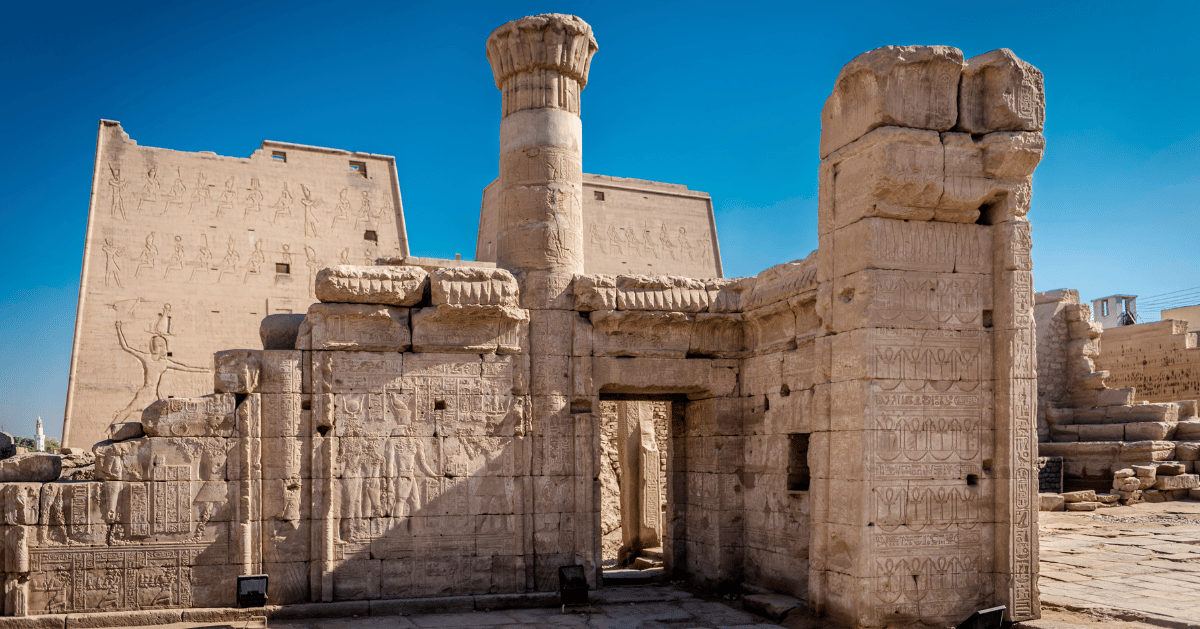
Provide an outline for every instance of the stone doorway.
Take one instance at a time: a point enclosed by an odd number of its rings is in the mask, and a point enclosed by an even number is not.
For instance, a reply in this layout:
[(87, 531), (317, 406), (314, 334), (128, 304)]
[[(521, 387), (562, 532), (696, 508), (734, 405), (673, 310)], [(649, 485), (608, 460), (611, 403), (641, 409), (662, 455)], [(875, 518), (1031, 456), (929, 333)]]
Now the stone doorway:
[(639, 396), (617, 396), (611, 399), (606, 396), (600, 400), (601, 447), (600, 468), (601, 503), (600, 519), (602, 564), (606, 579), (650, 577), (663, 573), (663, 550), (668, 524), (668, 476), (670, 472), (671, 426), (673, 413), (682, 412), (684, 404), (671, 398)]

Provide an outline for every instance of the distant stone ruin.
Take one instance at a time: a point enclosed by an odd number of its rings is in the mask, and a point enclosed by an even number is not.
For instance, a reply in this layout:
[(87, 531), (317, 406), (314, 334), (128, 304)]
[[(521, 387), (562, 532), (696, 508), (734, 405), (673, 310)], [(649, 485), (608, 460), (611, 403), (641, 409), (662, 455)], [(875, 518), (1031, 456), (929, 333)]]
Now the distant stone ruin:
[[(582, 566), (591, 587), (603, 586), (604, 463), (622, 468), (621, 547), (630, 553), (660, 542), (664, 570), (701, 587), (770, 589), (807, 600), (810, 613), (850, 627), (957, 624), (980, 608), (1003, 604), (1009, 620), (1038, 618), (1035, 336), (1028, 213), (1033, 171), (1042, 156), (1042, 73), (1004, 49), (968, 59), (949, 47), (886, 47), (858, 56), (843, 69), (821, 115), (819, 249), (806, 258), (737, 279), (587, 272), (579, 101), (597, 45), (590, 27), (578, 17), (550, 14), (511, 21), (490, 34), (486, 52), (502, 97), (494, 266), (328, 265), (313, 274), (314, 303), (303, 317), (267, 317), (262, 328), (265, 349), (230, 349), (214, 355), (212, 393), (156, 400), (94, 447), (94, 480), (64, 482), (43, 476), (3, 485), (6, 537), (4, 614), (12, 616), (154, 610), (153, 622), (221, 617), (218, 611), (188, 616), (194, 608), (231, 607), (237, 575), (266, 573), (271, 605), (325, 604), (344, 613), (393, 613), (418, 605), (456, 609), (552, 602), (563, 566)], [(613, 402), (645, 403), (618, 417), (607, 438)], [(664, 426), (640, 413), (660, 408)]]

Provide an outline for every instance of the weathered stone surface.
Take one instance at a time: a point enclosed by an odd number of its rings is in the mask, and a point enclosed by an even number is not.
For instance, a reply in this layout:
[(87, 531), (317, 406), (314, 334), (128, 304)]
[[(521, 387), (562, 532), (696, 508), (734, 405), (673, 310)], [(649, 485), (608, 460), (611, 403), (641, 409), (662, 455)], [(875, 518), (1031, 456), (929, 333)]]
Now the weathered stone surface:
[(576, 309), (583, 312), (589, 312), (599, 310), (617, 310), (617, 300), (616, 277), (611, 275), (581, 275), (576, 276), (573, 283)]
[(16, 454), (18, 455), (0, 461), (0, 482), (49, 482), (58, 480), (62, 470), (61, 458), (56, 455), (41, 453)]
[(1088, 501), (1084, 502), (1068, 502), (1065, 506), (1067, 511), (1094, 511), (1099, 508), (1101, 503), (1094, 501)]
[(964, 65), (959, 89), (957, 129), (971, 134), (981, 134), (999, 131), (1042, 131), (1045, 114), (1045, 99), (1042, 73), (1007, 49), (999, 49), (968, 59)]
[(619, 310), (676, 311), (694, 313), (705, 312), (709, 309), (710, 298), (706, 281), (682, 277), (630, 275), (618, 275), (616, 278), (617, 306)]
[(511, 354), (520, 352), (528, 345), (529, 323), (528, 311), (508, 306), (471, 306), (442, 305), (434, 307), (418, 309), (413, 312), (413, 349), (419, 352), (478, 353), (492, 353)]
[(595, 356), (633, 356), (667, 358), (685, 358), (690, 344), (696, 316), (677, 312), (605, 311), (594, 311), (589, 315), (595, 332), (593, 339), (593, 352)]
[(747, 610), (778, 622), (783, 620), (790, 611), (804, 605), (802, 601), (793, 597), (779, 594), (750, 594), (742, 597), (743, 606)]
[(244, 394), (258, 392), (261, 379), (261, 369), (260, 352), (256, 350), (235, 350), (218, 351), (214, 356), (215, 368), (215, 391), (219, 393), (235, 393)]
[(1176, 424), (1175, 438), (1179, 440), (1200, 440), (1200, 421), (1181, 421)]
[(1124, 424), (1125, 441), (1161, 441), (1169, 439), (1173, 435), (1175, 428), (1175, 423), (1159, 422), (1139, 422)]
[(1175, 455), (1178, 460), (1183, 461), (1195, 461), (1200, 459), (1200, 442), (1194, 441), (1188, 442), (1179, 442), (1176, 444)]
[(1040, 511), (1061, 511), (1065, 509), (1065, 500), (1060, 494), (1048, 493), (1039, 493), (1040, 505)]
[(109, 430), (109, 439), (113, 441), (121, 441), (141, 437), (144, 433), (142, 422), (125, 422), (110, 425)]
[(1194, 489), (1200, 487), (1200, 476), (1193, 474), (1182, 474), (1170, 476), (1159, 476), (1154, 484), (1154, 488), (1160, 491), (1186, 489)]
[(765, 270), (755, 277), (749, 298), (741, 306), (743, 312), (764, 307), (789, 299), (798, 295), (816, 290), (818, 281), (817, 274), (819, 252), (812, 252), (804, 259), (776, 265)]
[(433, 306), (447, 305), (464, 306), (498, 306), (517, 307), (520, 301), (518, 285), (516, 280), (510, 272), (504, 269), (480, 267), (440, 268), (429, 274), (429, 279), (431, 302)]
[(153, 437), (230, 437), (234, 435), (236, 397), (231, 393), (224, 393), (195, 398), (175, 398), (156, 401), (142, 412), (142, 423), (146, 435)]
[(745, 277), (734, 279), (720, 285), (712, 297), (709, 309), (709, 313), (729, 313), (740, 312), (747, 307), (757, 281), (757, 277)]
[(945, 149), (937, 132), (890, 126), (878, 128), (840, 150), (822, 163), (820, 184), (824, 189), (819, 205), (822, 236), (864, 218), (873, 216), (909, 220), (932, 220), (944, 191), (945, 173)]
[(1097, 501), (1103, 504), (1109, 504), (1117, 502), (1120, 498), (1120, 495), (1113, 493), (1096, 493)]
[(1096, 493), (1092, 490), (1088, 490), (1084, 491), (1068, 492), (1062, 494), (1063, 499), (1068, 503), (1087, 502), (1094, 502), (1096, 499)]
[(1156, 476), (1174, 476), (1183, 474), (1188, 470), (1184, 464), (1176, 462), (1165, 462), (1157, 465)]
[(306, 321), (311, 327), (311, 350), (406, 351), (411, 345), (408, 309), (379, 305), (327, 303), (318, 303), (310, 306)]
[(410, 266), (363, 266), (339, 265), (322, 269), (316, 274), (316, 298), (325, 303), (378, 304), (407, 307), (418, 305), (424, 296), (426, 281), (429, 273), (420, 267)]
[(953, 128), (958, 116), (958, 89), (963, 60), (961, 51), (947, 46), (887, 46), (858, 55), (841, 70), (832, 93), (825, 103), (821, 116), (822, 132), (819, 155), (822, 159), (879, 126), (895, 126), (944, 131)]
[(259, 333), (263, 348), (267, 350), (296, 350), (297, 335), (305, 317), (305, 314), (273, 314), (263, 318), (259, 328)]

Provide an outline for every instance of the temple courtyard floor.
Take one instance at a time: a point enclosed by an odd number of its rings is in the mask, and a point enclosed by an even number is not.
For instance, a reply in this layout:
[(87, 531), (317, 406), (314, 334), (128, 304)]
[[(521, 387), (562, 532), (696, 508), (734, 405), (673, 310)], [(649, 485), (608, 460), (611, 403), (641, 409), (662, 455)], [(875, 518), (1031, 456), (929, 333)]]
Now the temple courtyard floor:
[[(1043, 619), (1014, 625), (1011, 629), (1150, 629), (1158, 626), (1173, 629), (1200, 629), (1200, 501), (1182, 501), (1109, 508), (1091, 512), (1040, 512), (1041, 592), (1043, 603)], [(745, 610), (740, 600), (710, 598), (674, 585), (607, 588), (592, 593), (592, 606), (583, 610), (529, 609), (328, 619), (279, 619), (268, 622), (271, 629), (452, 629), (482, 627), (490, 629), (542, 628), (603, 629), (756, 629), (782, 626), (797, 629), (825, 629), (826, 625), (807, 619), (799, 608), (779, 623)], [(242, 628), (243, 624), (191, 623), (168, 625), (174, 629), (229, 627)]]

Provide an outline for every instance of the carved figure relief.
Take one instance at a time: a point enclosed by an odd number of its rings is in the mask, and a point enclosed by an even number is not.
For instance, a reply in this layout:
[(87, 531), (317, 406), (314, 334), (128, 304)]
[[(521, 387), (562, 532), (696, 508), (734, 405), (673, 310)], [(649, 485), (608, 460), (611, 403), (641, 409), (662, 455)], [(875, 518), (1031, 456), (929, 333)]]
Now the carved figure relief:
[(114, 416), (113, 423), (120, 423), (137, 419), (138, 414), (147, 406), (161, 397), (159, 389), (163, 375), (170, 370), (195, 373), (206, 373), (210, 371), (206, 368), (189, 366), (167, 357), (169, 349), (166, 335), (156, 333), (150, 338), (148, 352), (130, 346), (126, 339), (121, 320), (116, 323), (116, 330), (120, 347), (140, 362), (143, 373), (143, 383), (128, 404)]
[(182, 271), (184, 268), (185, 251), (181, 241), (181, 236), (177, 235), (174, 238), (174, 246), (173, 253), (167, 264), (164, 274), (164, 279), (168, 278), (172, 270), (177, 270)]
[(128, 186), (128, 182), (121, 179), (121, 169), (115, 168), (110, 164), (109, 168), (111, 175), (109, 182), (112, 196), (110, 210), (111, 217), (115, 219), (120, 215), (121, 220), (126, 220), (123, 204), (123, 190)]
[(110, 238), (106, 238), (102, 250), (105, 255), (105, 286), (110, 286), (110, 279), (115, 282), (119, 288), (123, 288), (120, 277), (121, 269), (118, 258), (124, 253), (124, 249), (119, 247), (115, 246)]
[(248, 195), (245, 200), (246, 204), (242, 220), (246, 220), (250, 212), (261, 213), (261, 205), (264, 197), (261, 191), (259, 180), (252, 177)]
[(262, 240), (255, 240), (254, 244), (254, 248), (248, 260), (247, 269), (243, 282), (246, 283), (251, 275), (261, 275), (261, 268), (265, 261), (265, 256), (262, 250)]
[(207, 204), (211, 198), (211, 192), (206, 181), (206, 177), (203, 172), (199, 172), (197, 178), (197, 182), (191, 196), (192, 201), (188, 210), (189, 216), (195, 209), (196, 205), (200, 204), (202, 212), (207, 210)]
[(272, 224), (276, 223), (281, 216), (291, 216), (291, 207), (293, 202), (293, 198), (287, 187), (287, 183), (285, 181), (280, 196), (276, 203), (270, 207), (276, 209), (272, 219)]
[(343, 188), (339, 194), (339, 201), (334, 210), (335, 214), (331, 223), (331, 229), (336, 227), (338, 220), (343, 220), (348, 221), (350, 208), (350, 204), (347, 197), (348, 193), (348, 188)]
[(135, 278), (137, 278), (143, 268), (153, 269), (158, 255), (158, 250), (154, 243), (154, 232), (151, 232), (146, 238), (143, 250), (139, 256), (133, 260), (137, 264), (135, 272)]
[(355, 229), (359, 228), (360, 224), (365, 223), (369, 226), (373, 224), (373, 220), (374, 216), (371, 209), (371, 203), (368, 191), (362, 191), (362, 198), (359, 211), (359, 215), (355, 223)]
[(206, 275), (209, 270), (212, 256), (212, 252), (207, 245), (207, 234), (201, 234), (202, 239), (202, 243), (199, 249), (196, 259), (190, 264), (194, 267), (189, 277), (189, 281), (194, 281), (197, 272), (203, 271)]
[(228, 210), (233, 211), (236, 198), (236, 194), (234, 188), (234, 177), (231, 176), (224, 184), (224, 190), (218, 199), (218, 205), (214, 218), (220, 218), (222, 211)]
[(139, 204), (137, 209), (140, 213), (145, 206), (148, 210), (157, 200), (157, 194), (161, 185), (157, 178), (157, 166), (152, 166), (147, 173), (147, 181), (141, 192)]
[(305, 217), (305, 235), (309, 237), (318, 237), (317, 221), (315, 214), (315, 209), (320, 203), (312, 197), (311, 191), (307, 186), (301, 185), (303, 196), (301, 203), (304, 209)]
[(238, 264), (240, 263), (240, 255), (236, 252), (234, 238), (230, 235), (227, 245), (227, 253), (218, 267), (220, 270), (217, 279), (218, 284), (226, 274), (236, 274)]
[(177, 169), (177, 176), (171, 188), (168, 192), (168, 199), (164, 205), (163, 214), (167, 213), (171, 205), (176, 205), (183, 206), (187, 188), (182, 181), (181, 169)]

